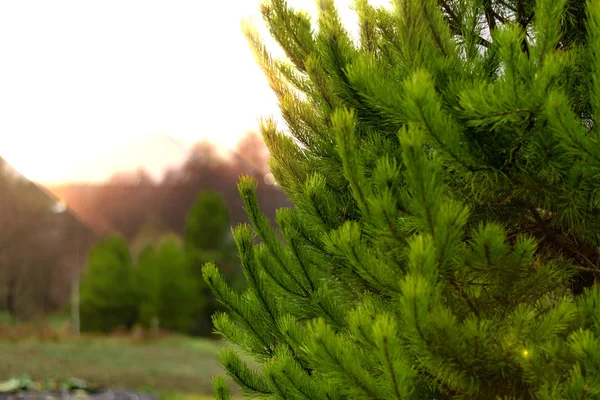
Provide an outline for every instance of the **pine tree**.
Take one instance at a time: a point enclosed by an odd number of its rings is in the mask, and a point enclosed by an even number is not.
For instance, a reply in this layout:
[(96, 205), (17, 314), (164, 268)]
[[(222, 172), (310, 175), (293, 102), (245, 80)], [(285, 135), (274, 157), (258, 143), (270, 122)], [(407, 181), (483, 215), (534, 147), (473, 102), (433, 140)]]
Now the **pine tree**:
[(99, 243), (91, 250), (87, 263), (87, 268), (82, 279), (80, 290), (81, 329), (85, 331), (98, 331), (109, 332), (117, 328), (131, 328), (137, 319), (138, 298), (139, 292), (136, 287), (134, 272), (132, 265), (132, 259), (127, 242), (121, 236), (112, 236)]
[(213, 191), (204, 191), (199, 194), (188, 214), (186, 223), (185, 240), (187, 246), (196, 250), (205, 252), (218, 251), (222, 248), (224, 242), (228, 231), (229, 219), (229, 211), (220, 194)]
[(198, 314), (196, 320), (196, 326), (191, 333), (198, 335), (210, 335), (213, 329), (211, 321), (211, 316), (222, 307), (211, 294), (210, 289), (205, 283), (202, 277), (202, 267), (206, 262), (211, 261), (218, 265), (226, 282), (236, 288), (243, 288), (243, 277), (240, 270), (239, 261), (235, 259), (236, 252), (235, 244), (228, 233), (229, 227), (229, 211), (222, 197), (218, 192), (208, 190), (200, 193), (188, 214), (186, 222), (185, 241), (185, 247), (193, 269), (200, 284), (201, 294), (205, 301), (204, 307), (198, 309)]
[[(255, 359), (259, 369), (250, 368), (235, 350), (225, 349), (219, 357), (229, 376), (250, 396), (271, 399), (600, 399), (600, 290), (595, 282), (600, 268), (600, 137), (594, 121), (600, 117), (600, 0), (395, 0), (392, 8), (374, 8), (365, 0), (356, 0), (360, 31), (356, 39), (348, 32), (331, 0), (320, 0), (316, 27), (308, 14), (295, 11), (282, 0), (271, 0), (262, 5), (262, 13), (272, 35), (288, 57), (275, 60), (255, 30), (247, 25), (246, 34), (278, 100), (290, 134), (283, 133), (271, 119), (263, 121), (261, 131), (271, 153), (270, 170), (295, 206), (277, 211), (277, 222), (283, 241), (259, 208), (252, 179), (241, 178), (239, 189), (252, 224), (237, 227), (234, 235), (249, 288), (241, 294), (231, 290), (211, 263), (204, 268), (205, 279), (228, 311), (214, 316), (217, 332)], [(218, 377), (214, 382), (218, 399), (228, 398), (226, 381)]]
[(166, 236), (157, 248), (148, 245), (141, 253), (136, 270), (137, 283), (140, 294), (139, 311), (139, 321), (146, 326), (151, 326), (155, 318), (161, 328), (186, 333), (190, 331), (196, 322), (195, 317), (204, 307), (204, 297), (198, 294), (198, 282), (194, 276), (189, 258), (174, 236)]

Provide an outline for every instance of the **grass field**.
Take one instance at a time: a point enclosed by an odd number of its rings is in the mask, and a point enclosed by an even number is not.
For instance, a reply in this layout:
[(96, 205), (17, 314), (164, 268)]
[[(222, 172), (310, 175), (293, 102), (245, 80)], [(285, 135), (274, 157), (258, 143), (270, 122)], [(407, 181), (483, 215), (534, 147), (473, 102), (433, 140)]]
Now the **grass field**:
[(56, 380), (61, 381), (74, 377), (83, 379), (90, 384), (113, 388), (123, 388), (161, 393), (161, 399), (195, 400), (208, 399), (212, 391), (210, 382), (212, 377), (222, 373), (215, 355), (224, 344), (214, 341), (175, 336), (151, 341), (136, 341), (130, 338), (97, 338), (63, 339), (56, 341), (42, 341), (34, 339), (14, 341), (0, 341), (0, 380), (27, 375), (35, 380)]

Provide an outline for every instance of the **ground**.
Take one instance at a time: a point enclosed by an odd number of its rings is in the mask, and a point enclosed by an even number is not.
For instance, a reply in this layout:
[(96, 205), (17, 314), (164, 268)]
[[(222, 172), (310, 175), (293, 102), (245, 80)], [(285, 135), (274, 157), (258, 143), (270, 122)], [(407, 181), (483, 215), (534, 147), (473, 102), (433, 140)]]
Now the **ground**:
[(0, 381), (15, 377), (26, 375), (35, 380), (52, 380), (63, 381), (73, 377), (82, 379), (93, 385), (98, 385), (113, 388), (123, 388), (160, 393), (161, 399), (202, 400), (211, 398), (211, 377), (224, 373), (215, 357), (224, 343), (216, 340), (192, 338), (181, 336), (169, 336), (154, 340), (129, 337), (89, 337), (77, 338), (56, 336), (32, 337), (25, 338), (5, 337), (0, 336)]

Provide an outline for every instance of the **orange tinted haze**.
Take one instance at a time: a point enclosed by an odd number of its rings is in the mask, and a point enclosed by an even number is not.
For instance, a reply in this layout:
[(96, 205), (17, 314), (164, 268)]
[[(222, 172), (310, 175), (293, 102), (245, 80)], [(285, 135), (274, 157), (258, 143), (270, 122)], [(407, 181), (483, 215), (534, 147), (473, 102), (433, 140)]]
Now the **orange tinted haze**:
[[(122, 162), (111, 157), (128, 157), (118, 150), (146, 137), (166, 134), (187, 146), (202, 139), (208, 139), (226, 148), (231, 148), (241, 134), (258, 128), (258, 117), (278, 114), (276, 101), (258, 67), (241, 31), (240, 20), (252, 16), (260, 27), (259, 0), (187, 1), (183, 0), (141, 1), (22, 0), (0, 2), (0, 155), (30, 179), (45, 182), (105, 178)], [(349, 7), (352, 0), (337, 0), (337, 5), (349, 26), (355, 24), (356, 18)], [(288, 0), (292, 6), (314, 12), (316, 8), (313, 0)], [(160, 140), (155, 146), (150, 142), (144, 151), (155, 151), (158, 165), (161, 152)], [(388, 4), (386, 0), (376, 0), (372, 4)]]

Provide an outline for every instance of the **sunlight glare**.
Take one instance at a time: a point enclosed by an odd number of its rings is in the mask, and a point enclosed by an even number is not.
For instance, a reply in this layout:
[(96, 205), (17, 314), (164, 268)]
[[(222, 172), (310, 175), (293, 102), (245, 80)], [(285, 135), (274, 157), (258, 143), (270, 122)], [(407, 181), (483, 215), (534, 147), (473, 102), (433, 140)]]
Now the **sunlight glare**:
[[(277, 102), (253, 56), (239, 25), (243, 18), (250, 17), (262, 25), (258, 0), (239, 0), (204, 2), (193, 0), (165, 2), (143, 0), (90, 2), (71, 0), (52, 1), (34, 0), (26, 2), (1, 2), (0, 8), (0, 50), (5, 61), (0, 64), (0, 132), (0, 155), (29, 178), (43, 182), (83, 179), (110, 175), (111, 167), (106, 155), (154, 132), (165, 132), (188, 145), (206, 138), (225, 148), (232, 148), (240, 136), (251, 130), (257, 130), (259, 117), (272, 116), (281, 122)], [(336, 4), (344, 21), (355, 26), (356, 16), (349, 8), (353, 0), (337, 0)], [(316, 13), (315, 0), (289, 0), (292, 6)], [(390, 1), (377, 0), (370, 3), (382, 6)], [(261, 33), (269, 35), (263, 26)]]

